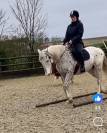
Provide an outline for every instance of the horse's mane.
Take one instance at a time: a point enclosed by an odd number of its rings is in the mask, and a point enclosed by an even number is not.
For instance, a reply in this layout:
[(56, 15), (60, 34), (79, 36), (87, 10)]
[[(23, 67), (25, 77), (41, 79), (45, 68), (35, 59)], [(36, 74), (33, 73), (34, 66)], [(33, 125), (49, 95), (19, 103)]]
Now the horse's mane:
[(61, 55), (63, 54), (65, 50), (65, 46), (63, 45), (52, 45), (48, 47), (48, 52), (54, 57), (52, 58), (60, 59)]

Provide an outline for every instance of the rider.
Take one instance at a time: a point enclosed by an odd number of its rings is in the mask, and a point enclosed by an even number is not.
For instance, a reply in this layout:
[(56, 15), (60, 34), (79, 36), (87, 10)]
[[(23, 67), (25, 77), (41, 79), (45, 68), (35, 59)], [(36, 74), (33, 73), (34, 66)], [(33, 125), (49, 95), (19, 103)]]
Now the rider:
[(63, 45), (66, 45), (66, 42), (69, 46), (70, 50), (72, 50), (72, 52), (77, 61), (80, 63), (80, 71), (83, 72), (85, 71), (84, 64), (83, 52), (82, 51), (84, 47), (84, 45), (82, 39), (83, 34), (84, 30), (82, 22), (79, 20), (79, 12), (75, 10), (73, 10), (72, 12), (71, 10), (70, 17), (72, 21), (70, 25), (69, 24), (66, 32), (65, 38), (63, 42)]

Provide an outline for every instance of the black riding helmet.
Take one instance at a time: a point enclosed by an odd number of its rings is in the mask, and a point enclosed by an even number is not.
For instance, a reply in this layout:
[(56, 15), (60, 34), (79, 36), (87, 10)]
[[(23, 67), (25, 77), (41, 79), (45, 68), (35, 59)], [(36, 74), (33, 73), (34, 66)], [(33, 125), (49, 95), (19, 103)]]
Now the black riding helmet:
[(79, 12), (75, 10), (71, 11), (70, 16), (72, 17), (73, 16), (77, 16), (75, 17), (79, 18)]

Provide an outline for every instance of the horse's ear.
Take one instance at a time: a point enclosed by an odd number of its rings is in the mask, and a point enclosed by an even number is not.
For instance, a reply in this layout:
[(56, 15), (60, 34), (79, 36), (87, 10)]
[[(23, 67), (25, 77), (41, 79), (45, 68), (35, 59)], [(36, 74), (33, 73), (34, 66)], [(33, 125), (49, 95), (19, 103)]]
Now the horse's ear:
[(41, 50), (39, 49), (37, 50), (40, 55), (41, 51)]

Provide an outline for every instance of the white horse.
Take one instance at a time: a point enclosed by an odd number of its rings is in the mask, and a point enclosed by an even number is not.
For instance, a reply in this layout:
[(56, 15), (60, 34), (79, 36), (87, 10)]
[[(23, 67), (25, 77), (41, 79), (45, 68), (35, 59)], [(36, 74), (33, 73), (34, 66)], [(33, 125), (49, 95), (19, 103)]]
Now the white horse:
[[(69, 86), (74, 82), (71, 82), (73, 78), (76, 65), (77, 65), (77, 62), (73, 57), (71, 53), (65, 46), (61, 45), (52, 45), (47, 48), (42, 50), (38, 49), (39, 56), (39, 60), (43, 66), (45, 73), (45, 75), (49, 75), (52, 74), (52, 65), (50, 65), (54, 62), (56, 65), (56, 67), (61, 76), (63, 83), (63, 88), (65, 92), (66, 96), (67, 97), (69, 102), (72, 102), (73, 100), (72, 96), (69, 92), (68, 90)], [(85, 50), (89, 53), (90, 57), (89, 59), (84, 62), (85, 68), (85, 72), (89, 72), (92, 76), (96, 77), (98, 85), (98, 90), (96, 91), (100, 93), (102, 90), (102, 83), (101, 85), (102, 77), (102, 73), (103, 69), (107, 74), (107, 59), (105, 55), (105, 54), (102, 49), (94, 47), (86, 47)], [(78, 69), (75, 74), (77, 74), (75, 75), (81, 74), (80, 69)]]

